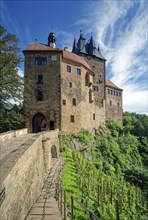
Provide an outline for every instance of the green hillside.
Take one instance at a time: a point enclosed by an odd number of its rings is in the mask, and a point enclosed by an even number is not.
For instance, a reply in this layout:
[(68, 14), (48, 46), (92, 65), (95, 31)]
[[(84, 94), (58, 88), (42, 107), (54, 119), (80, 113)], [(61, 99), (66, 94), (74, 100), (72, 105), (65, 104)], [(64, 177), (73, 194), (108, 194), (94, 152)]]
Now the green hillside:
[[(140, 220), (148, 219), (147, 215), (148, 207), (148, 195), (147, 191), (148, 185), (148, 166), (147, 161), (148, 141), (147, 136), (148, 132), (148, 117), (144, 115), (138, 115), (134, 113), (124, 113), (124, 119), (123, 126), (112, 120), (108, 121), (106, 125), (107, 128), (101, 126), (99, 130), (91, 131), (92, 132), (84, 130), (75, 135), (67, 136), (61, 136), (61, 151), (67, 158), (67, 162), (63, 174), (63, 188), (67, 190), (70, 193), (96, 215), (102, 219), (108, 220), (112, 219), (119, 220)], [(87, 215), (82, 212), (79, 206), (75, 204), (75, 219), (88, 219)]]

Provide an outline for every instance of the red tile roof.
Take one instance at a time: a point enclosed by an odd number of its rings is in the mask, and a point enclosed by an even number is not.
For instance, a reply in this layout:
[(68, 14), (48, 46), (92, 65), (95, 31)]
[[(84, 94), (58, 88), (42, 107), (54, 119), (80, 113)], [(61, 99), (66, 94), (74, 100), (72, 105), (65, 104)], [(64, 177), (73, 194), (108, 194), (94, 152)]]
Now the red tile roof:
[(67, 51), (63, 51), (63, 57), (66, 59), (68, 59), (81, 64), (87, 68), (88, 69), (92, 71), (88, 63), (81, 57), (71, 52)]
[(121, 88), (117, 87), (114, 83), (109, 80), (106, 80), (106, 86), (116, 89), (123, 91)]
[(34, 42), (32, 43), (27, 45), (27, 47), (25, 51), (27, 50), (31, 51), (29, 50), (41, 50), (46, 51), (44, 50), (51, 51), (63, 51), (59, 48), (52, 48), (47, 45), (38, 43), (39, 42)]
[(63, 51), (63, 58), (79, 63), (88, 69), (91, 70), (91, 69), (88, 63), (81, 57), (71, 52), (63, 50), (59, 48), (52, 48), (47, 45), (41, 44), (37, 42), (33, 42), (35, 43), (28, 44), (26, 50), (22, 52), (29, 51), (35, 51), (33, 50), (38, 51), (36, 50), (41, 51)]

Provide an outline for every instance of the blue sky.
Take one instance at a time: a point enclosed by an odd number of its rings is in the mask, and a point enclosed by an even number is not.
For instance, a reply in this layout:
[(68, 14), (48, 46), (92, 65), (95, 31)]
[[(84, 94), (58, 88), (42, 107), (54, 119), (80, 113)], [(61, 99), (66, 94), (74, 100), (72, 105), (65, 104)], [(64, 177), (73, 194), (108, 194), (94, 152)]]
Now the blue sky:
[[(57, 38), (57, 47), (61, 48), (68, 47), (71, 51), (74, 35), (78, 39), (81, 27), (85, 37), (89, 39), (92, 33), (97, 48), (99, 44), (102, 55), (107, 59), (106, 66), (106, 73), (107, 79), (109, 79), (124, 90), (123, 95), (123, 109), (126, 111), (141, 113), (148, 113), (148, 57), (148, 1), (144, 0), (101, 0), (95, 1), (85, 0), (81, 1), (77, 0), (73, 0), (65, 1), (61, 0), (57, 1), (31, 0), (0, 0), (1, 24), (11, 33), (15, 34), (20, 39), (19, 47), (23, 50), (26, 48), (27, 44), (33, 42), (37, 39), (38, 42), (47, 43), (48, 34), (51, 30), (51, 25), (53, 25), (53, 30), (56, 34)], [(22, 74), (23, 68), (19, 70)]]

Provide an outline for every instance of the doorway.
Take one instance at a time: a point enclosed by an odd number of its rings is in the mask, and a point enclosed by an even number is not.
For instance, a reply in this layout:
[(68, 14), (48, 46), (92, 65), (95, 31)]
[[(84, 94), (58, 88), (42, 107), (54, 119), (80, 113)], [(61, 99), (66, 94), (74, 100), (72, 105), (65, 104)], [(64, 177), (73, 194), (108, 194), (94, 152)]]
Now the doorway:
[(54, 130), (55, 128), (54, 121), (50, 121), (50, 130)]
[(35, 114), (32, 120), (32, 132), (35, 133), (42, 131), (41, 130), (41, 125), (43, 120), (45, 120), (45, 116), (41, 113), (37, 113), (36, 116)]

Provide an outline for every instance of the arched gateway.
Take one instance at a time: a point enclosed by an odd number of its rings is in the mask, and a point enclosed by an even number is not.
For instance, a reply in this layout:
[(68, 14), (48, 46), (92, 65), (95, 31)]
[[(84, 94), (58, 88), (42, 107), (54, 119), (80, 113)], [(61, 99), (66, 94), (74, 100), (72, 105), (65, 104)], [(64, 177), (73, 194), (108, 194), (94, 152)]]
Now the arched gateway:
[(45, 117), (42, 113), (39, 113), (35, 114), (32, 120), (32, 132), (35, 133), (39, 132), (46, 128), (46, 122)]

